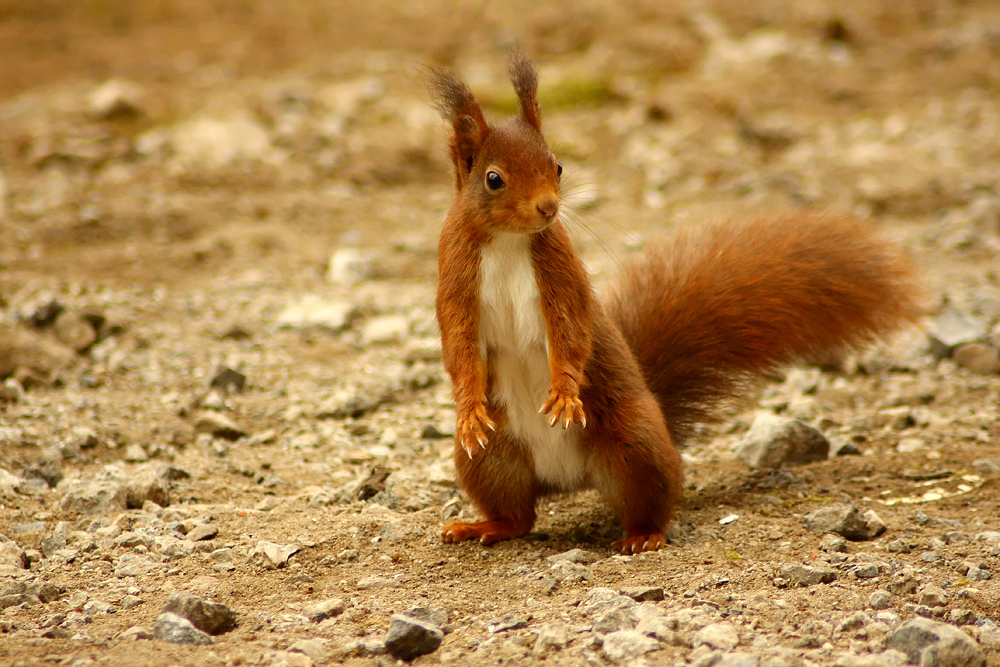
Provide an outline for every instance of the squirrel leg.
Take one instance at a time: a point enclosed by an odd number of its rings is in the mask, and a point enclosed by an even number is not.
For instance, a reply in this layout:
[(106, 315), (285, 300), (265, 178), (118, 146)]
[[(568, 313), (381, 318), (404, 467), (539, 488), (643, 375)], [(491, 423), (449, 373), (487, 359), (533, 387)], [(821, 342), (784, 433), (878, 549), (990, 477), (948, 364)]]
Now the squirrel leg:
[(536, 518), (535, 507), (536, 494), (534, 474), (529, 453), (522, 443), (501, 428), (490, 440), (490, 447), (470, 459), (460, 442), (456, 442), (455, 455), (456, 469), (461, 486), (486, 520), (478, 522), (452, 522), (442, 529), (442, 540), (446, 543), (453, 543), (469, 539), (479, 539), (484, 545), (524, 535), (530, 531)]
[(649, 396), (635, 403), (630, 415), (625, 415), (613, 425), (616, 432), (607, 432), (598, 437), (602, 442), (596, 447), (598, 470), (598, 488), (622, 519), (626, 533), (625, 539), (613, 543), (612, 548), (619, 553), (628, 554), (657, 550), (665, 545), (664, 531), (673, 517), (682, 490), (682, 468), (680, 456), (674, 446), (653, 398)]

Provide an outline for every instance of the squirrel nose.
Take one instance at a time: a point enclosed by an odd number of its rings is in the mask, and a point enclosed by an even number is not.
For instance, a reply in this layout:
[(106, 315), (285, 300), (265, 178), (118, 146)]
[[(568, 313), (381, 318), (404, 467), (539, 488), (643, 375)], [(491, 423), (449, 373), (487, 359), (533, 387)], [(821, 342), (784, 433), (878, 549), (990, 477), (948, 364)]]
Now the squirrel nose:
[(555, 197), (550, 196), (541, 199), (536, 202), (536, 207), (540, 214), (547, 219), (550, 219), (554, 217), (558, 211), (559, 203)]

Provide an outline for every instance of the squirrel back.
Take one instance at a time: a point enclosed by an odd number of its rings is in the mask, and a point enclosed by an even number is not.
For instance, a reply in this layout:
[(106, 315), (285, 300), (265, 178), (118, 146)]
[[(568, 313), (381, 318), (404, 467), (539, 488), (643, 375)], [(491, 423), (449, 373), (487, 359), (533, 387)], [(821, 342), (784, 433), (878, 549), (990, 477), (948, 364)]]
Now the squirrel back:
[(836, 351), (860, 348), (918, 319), (921, 313), (913, 266), (899, 250), (878, 238), (871, 226), (849, 218), (799, 213), (715, 226), (703, 233), (682, 232), (671, 240), (648, 246), (641, 258), (627, 267), (606, 305), (642, 369), (646, 382), (658, 401), (675, 444), (682, 445), (696, 423), (718, 422), (725, 408), (738, 403), (763, 377), (787, 364), (817, 358)]

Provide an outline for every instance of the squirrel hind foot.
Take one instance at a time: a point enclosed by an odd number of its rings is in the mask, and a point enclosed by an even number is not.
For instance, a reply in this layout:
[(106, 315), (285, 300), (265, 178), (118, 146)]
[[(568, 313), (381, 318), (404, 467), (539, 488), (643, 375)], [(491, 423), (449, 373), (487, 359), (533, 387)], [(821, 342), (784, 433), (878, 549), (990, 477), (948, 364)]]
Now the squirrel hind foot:
[(612, 549), (618, 553), (626, 555), (636, 554), (648, 551), (655, 551), (665, 546), (666, 542), (664, 534), (660, 533), (646, 534), (634, 534), (629, 532), (625, 539), (613, 543)]
[(442, 541), (449, 544), (478, 538), (483, 545), (487, 545), (504, 540), (522, 536), (529, 532), (532, 525), (510, 519), (502, 519), (500, 520), (474, 522), (470, 523), (458, 521), (446, 525), (442, 530)]

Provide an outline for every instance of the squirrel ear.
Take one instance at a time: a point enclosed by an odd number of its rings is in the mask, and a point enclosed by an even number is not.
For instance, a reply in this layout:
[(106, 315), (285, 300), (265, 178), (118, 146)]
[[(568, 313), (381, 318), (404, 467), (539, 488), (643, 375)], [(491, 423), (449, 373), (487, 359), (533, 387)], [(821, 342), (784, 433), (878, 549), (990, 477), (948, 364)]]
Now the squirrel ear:
[(540, 107), (537, 99), (538, 77), (534, 66), (529, 57), (522, 47), (516, 46), (510, 50), (508, 58), (508, 75), (519, 99), (524, 120), (541, 133), (541, 122)]
[(489, 131), (489, 127), (481, 109), (468, 86), (451, 71), (439, 66), (428, 66), (427, 71), (434, 105), (445, 119), (452, 123), (453, 129), (451, 148), (456, 169), (462, 176), (469, 172)]

